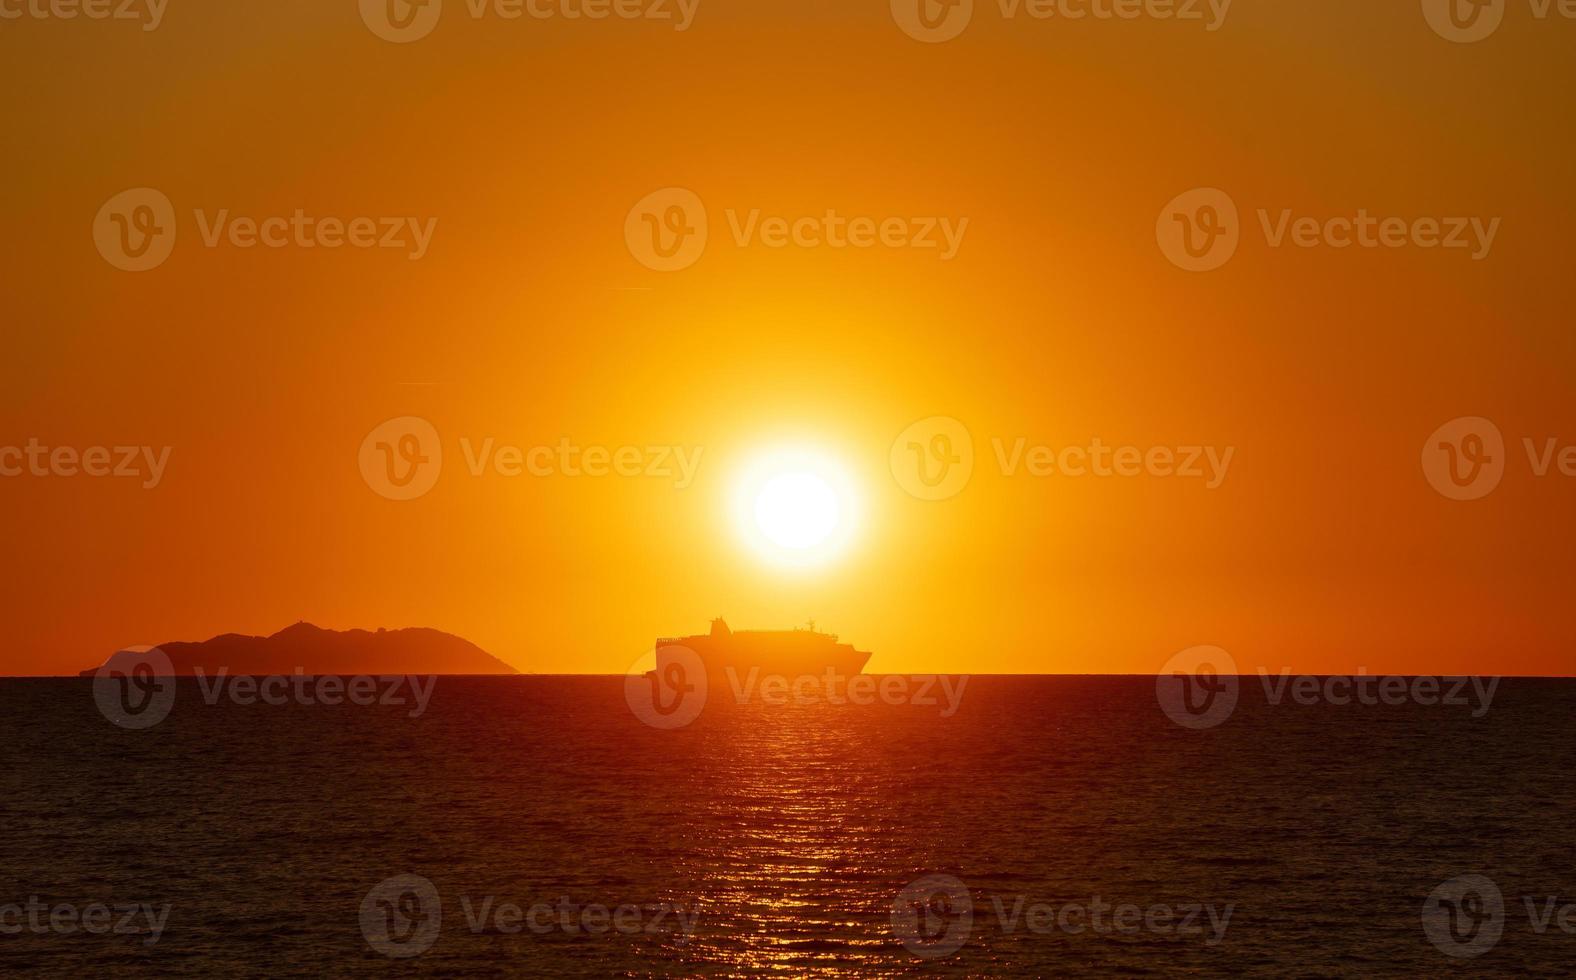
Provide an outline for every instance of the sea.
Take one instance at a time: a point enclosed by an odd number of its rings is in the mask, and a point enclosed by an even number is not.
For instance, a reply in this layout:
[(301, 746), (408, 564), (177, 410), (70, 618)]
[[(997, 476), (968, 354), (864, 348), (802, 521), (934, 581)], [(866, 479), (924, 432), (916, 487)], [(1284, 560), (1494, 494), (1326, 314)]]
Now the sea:
[(954, 678), (950, 696), (904, 677), (877, 696), (836, 698), (830, 691), (722, 690), (687, 724), (633, 710), (640, 679), (601, 676), (427, 677), (423, 694), (372, 680), (360, 698), (218, 692), (183, 677), (149, 725), (107, 709), (90, 678), (0, 680), (0, 976), (869, 977), (1268, 976), (1552, 976), (1576, 973), (1576, 682), (1509, 678), (1447, 696), (1349, 697), (1353, 684), (1314, 679), (1298, 695), (1241, 677), (1233, 708), (1196, 726), (1177, 722), (1155, 677), (981, 676)]

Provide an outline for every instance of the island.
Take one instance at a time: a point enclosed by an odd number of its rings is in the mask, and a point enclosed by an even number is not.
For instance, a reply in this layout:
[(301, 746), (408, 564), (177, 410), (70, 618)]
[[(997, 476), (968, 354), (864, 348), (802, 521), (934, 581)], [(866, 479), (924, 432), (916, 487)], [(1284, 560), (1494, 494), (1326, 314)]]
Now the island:
[[(173, 642), (157, 645), (169, 662), (169, 676), (212, 675), (224, 671), (231, 675), (290, 675), (298, 672), (309, 675), (517, 675), (517, 670), (463, 638), (430, 628), (415, 628), (335, 631), (302, 621), (266, 637), (226, 633), (203, 642)], [(79, 672), (89, 677), (121, 658), (133, 657), (146, 665), (147, 655), (120, 651), (102, 665)]]

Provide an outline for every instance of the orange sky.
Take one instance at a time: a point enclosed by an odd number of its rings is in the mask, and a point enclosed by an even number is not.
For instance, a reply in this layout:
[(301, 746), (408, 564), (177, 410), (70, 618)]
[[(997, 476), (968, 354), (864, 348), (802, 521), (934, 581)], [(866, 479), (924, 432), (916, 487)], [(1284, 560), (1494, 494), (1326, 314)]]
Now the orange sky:
[[(1497, 34), (1472, 45), (1441, 40), (1411, 2), (1234, 3), (1219, 30), (1175, 20), (1035, 19), (977, 0), (967, 29), (947, 43), (919, 43), (898, 28), (886, 2), (700, 3), (687, 30), (645, 20), (471, 17), (464, 0), (449, 0), (429, 37), (395, 45), (369, 31), (352, 0), (200, 5), (171, 0), (156, 31), (121, 22), (29, 18), (0, 22), (0, 68), (8, 83), (0, 446), (170, 446), (161, 481), (80, 476), (0, 476), (5, 552), (3, 673), (76, 672), (124, 645), (274, 630), (302, 618), (330, 627), (428, 625), (463, 635), (525, 671), (621, 671), (660, 634), (701, 631), (719, 613), (737, 626), (784, 627), (810, 619), (874, 654), (871, 670), (1148, 672), (1195, 643), (1225, 646), (1247, 671), (1572, 673), (1576, 623), (1568, 614), (1576, 477), (1532, 474), (1521, 440), (1576, 442), (1569, 236), (1575, 204), (1569, 64), (1576, 24), (1512, 3)], [(821, 571), (784, 573), (742, 547), (726, 513), (731, 479), (751, 451), (787, 440), (825, 447), (862, 485), (867, 519), (845, 559)], [(1234, 450), (1225, 480), (1003, 475), (991, 440), (1031, 445), (1206, 446)], [(1257, 215), (1354, 216), (1500, 218), (1491, 250), (1270, 247)], [(504, 446), (699, 446), (694, 484), (642, 477), (470, 476), (461, 447), (491, 438)], [(217, 215), (289, 215), (435, 219), (423, 257), (394, 249), (206, 246), (201, 223)], [(924, 248), (737, 245), (728, 217), (825, 215), (968, 219), (955, 257)], [(1430, 432), (1462, 415), (1491, 418), (1506, 440), (1504, 482), (1485, 498), (1462, 503), (1433, 491), (1419, 461)], [(1240, 211), (1241, 245), (1218, 270), (1183, 272), (1156, 245), (1157, 216), (1170, 199), (1199, 186), (1224, 189)], [(391, 501), (370, 490), (357, 467), (362, 438), (387, 418), (426, 418), (443, 441), (442, 476), (419, 500)], [(689, 188), (705, 204), (711, 230), (700, 261), (677, 272), (651, 271), (626, 248), (625, 220), (636, 201), (665, 187)], [(932, 415), (958, 419), (974, 439), (973, 477), (953, 498), (922, 502), (895, 480), (887, 454), (900, 431)], [(94, 217), (113, 194), (156, 187), (176, 210), (175, 250), (157, 269), (121, 272), (95, 249)]]

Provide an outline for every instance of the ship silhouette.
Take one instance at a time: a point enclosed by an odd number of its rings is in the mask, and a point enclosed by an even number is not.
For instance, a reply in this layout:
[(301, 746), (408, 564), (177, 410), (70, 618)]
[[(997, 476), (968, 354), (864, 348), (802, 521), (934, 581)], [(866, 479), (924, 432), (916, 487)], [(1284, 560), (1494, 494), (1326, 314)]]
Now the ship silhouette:
[(656, 641), (656, 667), (650, 674), (666, 671), (670, 664), (681, 663), (687, 656), (684, 651), (689, 651), (699, 658), (708, 675), (714, 677), (727, 673), (743, 678), (755, 669), (761, 675), (779, 675), (791, 677), (826, 674), (829, 670), (841, 676), (858, 675), (872, 655), (839, 641), (839, 636), (816, 631), (812, 622), (807, 628), (774, 631), (752, 630), (732, 631), (722, 617), (712, 620), (709, 634), (675, 637), (659, 637)]

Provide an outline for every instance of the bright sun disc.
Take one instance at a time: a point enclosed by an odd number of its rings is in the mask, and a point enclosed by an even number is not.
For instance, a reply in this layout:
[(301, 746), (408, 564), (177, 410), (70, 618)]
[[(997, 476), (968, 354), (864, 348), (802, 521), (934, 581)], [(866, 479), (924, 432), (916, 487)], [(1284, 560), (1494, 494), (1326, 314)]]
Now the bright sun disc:
[(843, 552), (856, 527), (857, 507), (852, 482), (833, 459), (807, 450), (779, 450), (762, 454), (745, 471), (735, 490), (734, 517), (743, 536), (761, 556), (779, 565), (804, 566), (823, 564)]
[(835, 492), (827, 482), (815, 474), (804, 472), (787, 472), (770, 478), (756, 496), (754, 510), (757, 527), (773, 544), (800, 552), (824, 544), (836, 529), (840, 520), (840, 508)]

